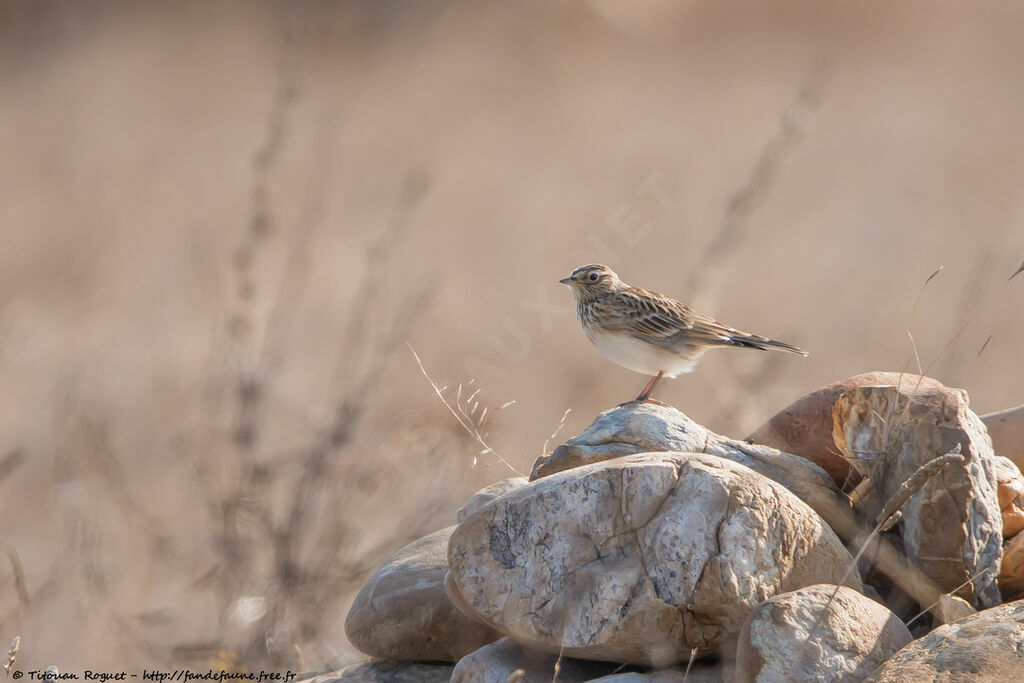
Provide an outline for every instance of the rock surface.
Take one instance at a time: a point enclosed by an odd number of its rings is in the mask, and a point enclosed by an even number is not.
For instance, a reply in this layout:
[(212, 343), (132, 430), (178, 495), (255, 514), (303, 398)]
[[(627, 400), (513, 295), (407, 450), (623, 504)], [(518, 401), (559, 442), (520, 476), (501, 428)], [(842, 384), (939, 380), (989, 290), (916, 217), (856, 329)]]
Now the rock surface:
[(529, 480), (524, 477), (513, 477), (498, 481), (476, 492), (457, 510), (457, 521), (461, 523), (464, 519), (494, 499), (528, 484)]
[(455, 527), (450, 527), (417, 540), (403, 548), (374, 573), (355, 599), (345, 623), (346, 633), (351, 643), (366, 654), (387, 659), (442, 661), (456, 661), (462, 656), (500, 637), (495, 631), (466, 617), (451, 604), (444, 591), (444, 578), (447, 571), (447, 544)]
[(731, 676), (723, 672), (724, 667), (695, 664), (687, 676), (685, 667), (641, 673), (633, 672), (615, 674), (595, 679), (590, 683), (715, 683), (722, 683), (733, 680)]
[(1014, 600), (1024, 597), (1024, 534), (1019, 534), (1004, 545), (1004, 551), (1001, 569), (998, 579), (998, 583), (1004, 600)]
[(957, 596), (946, 594), (940, 597), (938, 603), (930, 610), (939, 624), (949, 624), (976, 613), (976, 610), (965, 600)]
[(913, 640), (911, 634), (901, 621), (885, 607), (849, 588), (841, 587), (832, 598), (836, 586), (821, 584), (774, 596), (757, 606), (747, 618), (738, 642), (736, 660), (736, 681), (860, 681), (901, 648)]
[(982, 420), (985, 424), (991, 437), (996, 455), (1008, 458), (1024, 472), (1024, 404), (1016, 407), (982, 416)]
[(310, 680), (310, 683), (333, 683), (337, 681), (365, 683), (447, 683), (450, 679), (454, 667), (450, 665), (391, 660), (373, 660), (349, 666), (338, 671), (318, 676)]
[(748, 440), (803, 457), (815, 463), (827, 472), (838, 485), (842, 486), (849, 476), (849, 464), (836, 448), (833, 436), (832, 408), (839, 397), (848, 390), (860, 386), (883, 385), (907, 385), (916, 386), (920, 381), (922, 387), (942, 386), (939, 382), (930, 378), (891, 372), (871, 372), (850, 377), (824, 386), (798, 399), (772, 417), (749, 436)]
[[(751, 608), (774, 594), (821, 582), (841, 582), (852, 557), (831, 529), (790, 491), (745, 467), (712, 455), (654, 453), (630, 456), (546, 477), (497, 499), (466, 519), (453, 533), (449, 546), (448, 594), (461, 609), (533, 649), (577, 657), (661, 666), (688, 660), (692, 648), (709, 653), (734, 639)], [(855, 575), (847, 583), (859, 589)]]
[(1024, 673), (1024, 601), (1018, 601), (988, 609), (954, 623), (940, 627), (902, 649), (882, 665), (865, 680), (883, 683), (902, 683), (906, 681), (962, 681), (1004, 683), (1021, 680)]
[(901, 506), (902, 516), (899, 531), (907, 558), (943, 592), (951, 592), (965, 598), (974, 606), (986, 607), (1001, 603), (996, 581), (1002, 552), (1002, 524), (997, 495), (994, 456), (983, 422), (968, 408), (968, 397), (964, 390), (922, 386), (866, 386), (850, 389), (837, 400), (833, 413), (836, 444), (855, 468), (870, 480), (870, 492), (857, 507), (872, 521), (914, 473), (929, 462), (957, 450), (965, 459), (926, 479), (924, 485)]
[(1014, 462), (1005, 457), (997, 456), (993, 459), (997, 482), (997, 492), (1003, 524), (1003, 538), (1009, 538), (1018, 534), (1024, 527), (1024, 476)]
[(837, 498), (838, 490), (831, 478), (820, 468), (803, 458), (768, 447), (748, 444), (715, 434), (672, 407), (647, 403), (630, 403), (612, 409), (601, 414), (581, 433), (556, 448), (554, 452), (537, 460), (530, 477), (531, 481), (570, 469), (637, 453), (656, 452), (706, 453), (741, 464), (783, 485), (828, 519), (836, 506), (844, 504)]
[[(519, 683), (549, 683), (553, 680), (558, 656), (527, 650), (509, 638), (502, 638), (467, 655), (459, 661), (452, 672), (451, 683), (507, 683), (516, 671), (522, 672), (519, 676), (511, 679)], [(615, 667), (606, 663), (591, 662), (563, 657), (559, 664), (558, 681), (568, 683), (590, 681), (607, 673)]]

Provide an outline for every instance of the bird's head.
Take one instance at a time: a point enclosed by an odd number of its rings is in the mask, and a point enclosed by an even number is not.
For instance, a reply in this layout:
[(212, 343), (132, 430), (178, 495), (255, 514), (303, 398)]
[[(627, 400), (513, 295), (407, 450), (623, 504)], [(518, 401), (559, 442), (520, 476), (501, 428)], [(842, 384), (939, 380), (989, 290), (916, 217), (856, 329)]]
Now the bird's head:
[(578, 267), (567, 277), (559, 280), (560, 283), (568, 285), (577, 299), (591, 297), (616, 290), (624, 285), (615, 272), (605, 265), (599, 264), (591, 264)]

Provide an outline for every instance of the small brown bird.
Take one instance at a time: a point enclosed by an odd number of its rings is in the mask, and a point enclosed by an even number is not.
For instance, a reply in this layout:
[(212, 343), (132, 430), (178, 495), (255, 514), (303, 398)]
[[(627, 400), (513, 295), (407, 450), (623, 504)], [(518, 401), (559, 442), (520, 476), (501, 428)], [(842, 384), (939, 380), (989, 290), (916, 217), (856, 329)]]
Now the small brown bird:
[(590, 264), (575, 269), (570, 276), (558, 281), (569, 286), (577, 304), (578, 317), (587, 337), (607, 358), (624, 367), (652, 377), (635, 400), (646, 401), (663, 375), (674, 379), (680, 374), (692, 372), (703, 352), (716, 347), (732, 347), (765, 350), (779, 350), (806, 356), (808, 352), (795, 346), (731, 328), (707, 316), (695, 312), (683, 303), (660, 294), (631, 286), (623, 282), (609, 267), (599, 264)]

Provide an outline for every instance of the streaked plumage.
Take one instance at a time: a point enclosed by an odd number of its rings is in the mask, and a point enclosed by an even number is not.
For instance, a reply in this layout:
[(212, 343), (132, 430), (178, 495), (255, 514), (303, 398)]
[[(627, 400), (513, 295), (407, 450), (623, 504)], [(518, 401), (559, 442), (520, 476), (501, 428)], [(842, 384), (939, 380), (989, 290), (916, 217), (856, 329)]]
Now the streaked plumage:
[(559, 281), (569, 286), (576, 300), (578, 317), (587, 337), (604, 355), (618, 364), (640, 373), (654, 376), (637, 400), (645, 400), (661, 376), (676, 377), (680, 374), (691, 372), (702, 354), (710, 348), (730, 347), (785, 351), (805, 356), (808, 352), (795, 346), (728, 327), (672, 298), (625, 284), (609, 267), (599, 264), (578, 267), (570, 276)]

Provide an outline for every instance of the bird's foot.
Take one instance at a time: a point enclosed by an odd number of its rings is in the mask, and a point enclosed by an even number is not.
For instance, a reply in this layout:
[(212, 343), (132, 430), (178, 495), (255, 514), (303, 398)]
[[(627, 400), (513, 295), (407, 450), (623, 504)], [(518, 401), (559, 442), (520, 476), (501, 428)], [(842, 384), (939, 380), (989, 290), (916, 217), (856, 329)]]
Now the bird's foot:
[(651, 404), (669, 408), (673, 407), (656, 399), (650, 398), (642, 399), (638, 398), (633, 400), (621, 403), (616, 407), (624, 407), (642, 404)]

